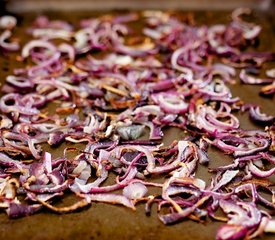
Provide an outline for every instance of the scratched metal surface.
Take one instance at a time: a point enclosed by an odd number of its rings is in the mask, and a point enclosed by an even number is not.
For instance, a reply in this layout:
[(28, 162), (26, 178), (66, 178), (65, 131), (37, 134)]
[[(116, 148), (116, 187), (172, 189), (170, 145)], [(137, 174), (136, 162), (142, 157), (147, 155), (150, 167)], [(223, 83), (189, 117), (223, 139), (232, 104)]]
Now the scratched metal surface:
[[(164, 226), (158, 219), (155, 207), (151, 216), (145, 216), (144, 205), (140, 204), (135, 212), (123, 207), (97, 203), (93, 203), (90, 207), (78, 212), (64, 215), (58, 215), (45, 210), (37, 214), (23, 218), (10, 221), (4, 212), (0, 212), (0, 239), (8, 239), (48, 240), (52, 239), (56, 240), (69, 239), (113, 239), (152, 240), (156, 239), (161, 240), (167, 239), (180, 240), (208, 240), (215, 238), (215, 233), (220, 224), (207, 219), (204, 224), (193, 222), (189, 220), (170, 226)], [(271, 114), (275, 114), (275, 103), (274, 98), (263, 98), (258, 95), (260, 87), (237, 84), (231, 87), (234, 96), (240, 96), (244, 101), (248, 102), (259, 103), (262, 107), (264, 112)], [(259, 50), (275, 50), (275, 39), (274, 18), (270, 17), (264, 13), (258, 12), (254, 14), (254, 20), (263, 26), (263, 30), (261, 34)], [(229, 21), (230, 12), (204, 12), (194, 12), (198, 23), (210, 24), (219, 23), (225, 23)], [(0, 79), (2, 84), (7, 75), (12, 73), (13, 69), (21, 65), (14, 60), (16, 54), (6, 55), (0, 54)], [(89, 12), (48, 12), (47, 14), (52, 18), (69, 20), (71, 22), (76, 23), (79, 19), (89, 17), (96, 14)], [(27, 40), (25, 32), (26, 28), (35, 17), (42, 12), (35, 13), (27, 13), (16, 15), (19, 19), (19, 26), (16, 31), (16, 35), (20, 37), (24, 43)], [(224, 155), (214, 149), (210, 149), (210, 166), (216, 166), (230, 161), (230, 157)], [(182, 133), (176, 129), (170, 129), (165, 132), (165, 143), (168, 143), (175, 139), (180, 139)], [(257, 126), (250, 122), (246, 114), (239, 114), (241, 121), (241, 127), (247, 129), (257, 128)], [(200, 166), (198, 172), (198, 176), (209, 182), (210, 177), (206, 168)], [(69, 194), (58, 204), (63, 205), (67, 205), (75, 201)], [(49, 149), (56, 156), (62, 153), (62, 148)], [(274, 235), (264, 235), (261, 239), (269, 240), (274, 239)], [(185, 11), (180, 14), (186, 14)]]

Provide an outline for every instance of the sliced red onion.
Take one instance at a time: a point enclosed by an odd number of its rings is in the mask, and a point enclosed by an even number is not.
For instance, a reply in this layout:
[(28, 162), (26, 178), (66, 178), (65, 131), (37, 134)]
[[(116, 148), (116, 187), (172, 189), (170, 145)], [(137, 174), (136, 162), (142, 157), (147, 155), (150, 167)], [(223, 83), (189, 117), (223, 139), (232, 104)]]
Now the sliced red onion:
[(152, 122), (144, 122), (144, 125), (148, 127), (149, 127), (150, 130), (149, 137), (150, 140), (158, 140), (162, 139), (163, 135), (163, 133), (160, 127), (154, 123)]
[(7, 42), (7, 40), (11, 37), (12, 33), (8, 30), (5, 30), (0, 36), (0, 48), (4, 49), (8, 51), (15, 51), (19, 50), (20, 47), (18, 43), (16, 42)]
[(155, 47), (153, 43), (149, 42), (145, 42), (139, 46), (130, 47), (130, 46), (123, 45), (119, 43), (115, 46), (115, 51), (116, 51), (120, 53), (134, 57), (138, 57), (145, 56), (149, 54), (153, 54), (157, 53), (157, 49), (155, 49)]
[(258, 36), (262, 29), (260, 26), (256, 25), (254, 26), (253, 26), (250, 28), (246, 29), (243, 35), (244, 38), (248, 40), (254, 39)]
[(100, 123), (98, 119), (95, 117), (97, 116), (91, 115), (89, 117), (89, 122), (87, 126), (84, 126), (83, 131), (85, 133), (86, 133), (90, 134), (99, 130), (100, 130)]
[(250, 146), (246, 147), (243, 149), (238, 150), (233, 153), (234, 156), (237, 157), (245, 156), (254, 154), (255, 153), (262, 151), (268, 148), (270, 144), (268, 140), (264, 139), (255, 139), (251, 138), (252, 141), (248, 143), (249, 145)]
[(31, 94), (27, 94), (23, 96), (21, 100), (23, 105), (27, 105), (38, 108), (44, 107), (46, 103), (46, 98), (42, 95), (34, 93), (29, 93)]
[(41, 155), (40, 157), (40, 148), (37, 149), (35, 146), (36, 141), (33, 139), (28, 139), (27, 141), (29, 149), (30, 149), (30, 151), (35, 159), (40, 159)]
[(220, 206), (225, 213), (231, 213), (230, 215), (230, 219), (228, 222), (228, 224), (241, 225), (241, 224), (245, 227), (250, 227), (251, 223), (252, 225), (252, 227), (255, 223), (251, 221), (257, 221), (256, 224), (258, 224), (260, 220), (260, 218), (254, 219), (250, 219), (250, 217), (246, 211), (246, 210), (234, 203), (230, 201), (220, 200), (219, 205), (220, 203)]
[(123, 189), (123, 195), (128, 198), (134, 200), (136, 200), (144, 197), (148, 191), (148, 190), (145, 185), (141, 184), (143, 183), (135, 182), (137, 183), (132, 183), (127, 186)]
[(38, 124), (33, 124), (33, 127), (43, 133), (49, 133), (57, 131), (61, 129), (62, 129), (62, 127), (55, 124), (49, 123), (36, 123)]
[(68, 41), (71, 40), (71, 39), (73, 35), (71, 31), (63, 29), (57, 29), (45, 28), (41, 29), (37, 28), (39, 29), (33, 29), (32, 32), (33, 37), (38, 38), (47, 39), (63, 39)]
[(261, 30), (261, 27), (252, 23), (245, 22), (240, 16), (245, 14), (247, 15), (251, 14), (251, 10), (248, 8), (239, 8), (235, 10), (234, 11), (232, 14), (233, 23), (239, 28), (243, 31), (243, 37), (248, 40), (251, 40), (256, 38), (259, 34)]
[(240, 78), (243, 83), (248, 84), (264, 84), (273, 83), (275, 80), (273, 79), (266, 79), (256, 78), (252, 76), (247, 75), (245, 70), (241, 70), (240, 74)]
[(30, 166), (29, 173), (30, 176), (35, 176), (36, 180), (35, 178), (37, 184), (42, 184), (40, 185), (44, 184), (45, 185), (49, 183), (49, 179), (45, 172), (45, 166), (44, 168), (43, 164), (39, 163), (35, 163)]
[(59, 185), (53, 185), (55, 186), (49, 185), (43, 185), (37, 184), (39, 185), (34, 184), (34, 185), (25, 184), (24, 186), (26, 190), (36, 193), (52, 193), (61, 192), (67, 189), (68, 187), (68, 183), (66, 180), (65, 182)]
[(48, 173), (48, 176), (51, 182), (56, 185), (62, 185), (60, 184), (64, 183), (65, 178), (64, 177), (62, 173), (57, 169), (54, 170), (50, 173)]
[[(150, 173), (154, 173), (154, 174), (158, 173), (169, 172), (180, 167), (181, 167), (181, 162), (185, 162), (189, 160), (189, 157), (193, 155), (196, 150), (191, 142), (185, 141), (179, 141), (178, 144), (178, 153), (177, 157), (172, 163), (160, 166), (153, 167), (155, 168), (151, 170), (150, 169)], [(183, 171), (188, 173), (185, 175), (190, 175), (192, 171), (192, 167), (188, 166), (188, 164), (184, 164)], [(181, 175), (184, 173), (177, 173), (177, 175)]]
[(7, 117), (4, 115), (0, 115), (0, 129), (4, 129), (7, 128), (5, 129), (10, 129), (13, 125), (13, 124), (12, 120)]
[(264, 95), (265, 96), (271, 96), (275, 94), (275, 83), (273, 82), (272, 84), (262, 87), (261, 92), (260, 90), (260, 94)]
[(86, 199), (83, 199), (69, 206), (63, 207), (56, 207), (44, 201), (37, 198), (36, 199), (37, 201), (41, 203), (41, 204), (49, 209), (54, 212), (59, 213), (66, 213), (73, 212), (89, 205), (90, 205), (90, 201), (89, 203)]
[(61, 43), (63, 44), (60, 44), (58, 48), (61, 53), (66, 53), (68, 56), (70, 61), (73, 62), (75, 61), (76, 53), (76, 52), (73, 46), (70, 45), (65, 43)]
[(208, 197), (204, 197), (198, 201), (192, 206), (184, 209), (177, 213), (173, 213), (159, 216), (160, 220), (165, 224), (172, 224), (176, 222), (180, 221), (187, 217), (192, 213), (201, 205), (210, 198)]
[(162, 110), (163, 110), (167, 113), (177, 114), (181, 114), (186, 112), (188, 108), (188, 104), (182, 99), (182, 97), (175, 95), (177, 94), (171, 93), (160, 93), (158, 94), (154, 94), (151, 96), (154, 102), (160, 106)]
[(6, 166), (10, 167), (11, 166), (16, 166), (20, 172), (21, 171), (25, 168), (25, 165), (19, 161), (15, 160), (14, 160), (5, 154), (4, 153), (0, 153), (0, 165), (2, 166)]
[(217, 81), (211, 81), (213, 82), (200, 89), (199, 88), (199, 92), (205, 95), (211, 97), (209, 98), (213, 100), (217, 100), (222, 101), (226, 99), (224, 98), (231, 98), (231, 94), (229, 88), (227, 87), (226, 86), (223, 81), (215, 80)]
[(19, 203), (12, 202), (11, 204), (10, 202), (8, 209), (6, 210), (9, 217), (12, 218), (17, 218), (26, 216), (31, 215), (35, 213), (40, 210), (41, 210), (42, 206), (39, 204), (27, 205)]
[[(158, 11), (146, 11), (141, 14), (132, 14), (84, 19), (75, 30), (71, 24), (61, 20), (50, 20), (45, 16), (39, 16), (28, 30), (31, 39), (22, 50), (23, 67), (14, 70), (14, 74), (7, 77), (0, 103), (0, 127), (1, 131), (0, 146), (0, 208), (5, 209), (11, 218), (32, 214), (44, 207), (56, 213), (67, 213), (88, 206), (92, 201), (123, 205), (134, 210), (136, 202), (145, 201), (148, 213), (152, 204), (156, 204), (162, 222), (170, 224), (187, 219), (203, 221), (207, 215), (214, 219), (227, 221), (217, 232), (217, 239), (255, 238), (265, 232), (274, 232), (274, 220), (269, 212), (274, 210), (274, 191), (272, 187), (275, 161), (273, 154), (275, 141), (274, 118), (261, 112), (259, 106), (243, 103), (241, 99), (232, 95), (229, 84), (237, 83), (236, 68), (240, 68), (240, 79), (245, 84), (270, 84), (262, 87), (261, 94), (270, 96), (275, 92), (273, 68), (265, 72), (269, 80), (257, 77), (264, 63), (275, 59), (274, 52), (262, 52), (244, 51), (254, 45), (261, 30), (261, 26), (244, 21), (241, 14), (251, 14), (249, 9), (239, 9), (233, 12), (231, 22), (209, 26), (189, 23), (192, 19), (181, 21), (175, 14)], [(9, 54), (8, 49), (18, 48), (17, 42), (12, 40), (10, 31), (16, 24), (15, 18), (5, 16), (0, 18), (5, 30), (0, 37), (0, 44), (5, 54)], [(242, 130), (236, 113), (248, 110), (252, 120), (268, 125), (264, 130)], [(235, 158), (233, 162), (212, 168), (213, 155), (208, 153), (210, 145)], [(61, 198), (67, 192), (82, 198), (68, 207), (56, 207), (51, 203)], [(184, 130), (180, 139), (167, 146), (164, 135), (170, 126)], [(55, 160), (49, 152), (42, 152), (45, 144), (62, 147), (64, 141), (69, 142), (62, 155)], [(211, 183), (199, 178), (201, 164), (211, 164), (208, 170), (213, 175)], [(144, 20), (145, 28), (134, 31), (125, 22)], [(56, 106), (55, 112), (47, 111), (47, 104)], [(225, 218), (215, 215), (220, 208), (224, 212)], [(150, 188), (159, 188), (161, 194), (157, 195)], [(83, 151), (75, 143), (86, 144)], [(143, 134), (145, 126), (149, 128), (149, 134)], [(29, 202), (20, 203), (21, 196)], [(32, 62), (32, 66), (27, 65), (27, 58)], [(147, 37), (135, 35), (143, 32)], [(12, 177), (19, 175), (19, 181)]]
[(272, 169), (264, 171), (265, 170), (260, 170), (258, 167), (253, 164), (253, 162), (250, 162), (248, 166), (249, 169), (252, 174), (258, 177), (265, 178), (271, 176), (275, 173), (275, 167), (272, 168)]
[(56, 131), (58, 132), (50, 133), (49, 136), (47, 143), (51, 146), (58, 146), (65, 138), (65, 134), (61, 131)]
[(238, 49), (228, 45), (220, 36), (224, 34), (226, 31), (226, 27), (220, 23), (209, 28), (207, 36), (208, 38), (209, 43), (213, 51), (214, 51), (219, 55), (238, 54), (239, 52), (239, 50)]
[(42, 62), (37, 66), (30, 67), (28, 70), (28, 76), (31, 77), (37, 77), (39, 74), (40, 76), (46, 74), (48, 72), (47, 68), (54, 64), (59, 60), (60, 56), (60, 52), (55, 52), (53, 55), (46, 60)]
[(124, 196), (116, 194), (86, 194), (85, 197), (86, 198), (88, 202), (94, 201), (98, 202), (102, 202), (115, 204), (119, 204), (124, 205), (124, 206), (132, 209), (132, 210), (136, 210), (135, 209), (133, 202)]
[(44, 155), (43, 164), (46, 171), (46, 173), (51, 173), (52, 171), (52, 165), (51, 154), (47, 152), (45, 152)]
[(7, 82), (17, 88), (24, 90), (29, 90), (33, 89), (34, 85), (28, 78), (21, 77), (17, 77), (12, 75), (8, 75), (10, 76), (7, 76), (6, 81)]
[(47, 28), (58, 29), (73, 30), (73, 26), (69, 23), (65, 21), (59, 20), (49, 20), (49, 18), (48, 17), (44, 15), (41, 15), (37, 17), (33, 23), (33, 27), (38, 28)]
[[(217, 138), (211, 143), (214, 145), (224, 151), (230, 153), (234, 153), (235, 156), (241, 156), (239, 157), (245, 156), (252, 155), (258, 152), (263, 151), (268, 148), (270, 144), (268, 139), (268, 135), (265, 134), (265, 132), (257, 131), (242, 131), (238, 132), (234, 133), (236, 134), (226, 133), (228, 134), (221, 133), (217, 133), (215, 137)], [(247, 154), (244, 153), (247, 152)]]
[(227, 184), (234, 179), (239, 172), (239, 170), (227, 170), (222, 176), (221, 178), (214, 187), (213, 190), (214, 191), (216, 191), (223, 186)]
[(178, 49), (174, 52), (171, 58), (171, 64), (173, 68), (183, 73), (185, 79), (189, 80), (190, 82), (193, 78), (193, 73), (191, 69), (190, 68), (179, 65), (178, 61), (180, 57), (181, 56), (185, 54), (185, 53), (189, 51), (189, 49), (194, 49), (198, 47), (200, 43), (201, 42), (193, 42), (195, 43), (191, 43), (188, 45)]
[(275, 222), (272, 218), (272, 220), (268, 220), (268, 221), (264, 228), (264, 231), (268, 233), (275, 233)]
[(219, 240), (225, 240), (242, 239), (246, 237), (247, 235), (247, 229), (241, 225), (231, 225), (227, 224), (220, 227), (217, 232), (216, 239)]
[(258, 123), (265, 124), (273, 124), (275, 120), (275, 117), (266, 115), (265, 113), (261, 113), (260, 111), (260, 107), (258, 106), (253, 107), (253, 106), (249, 108), (249, 115), (252, 120)]
[(271, 69), (270, 69), (266, 71), (266, 75), (271, 78), (275, 78), (275, 68)]
[(21, 113), (25, 115), (34, 115), (39, 114), (39, 110), (35, 109), (37, 108), (26, 107), (20, 104), (20, 95), (13, 93), (9, 93), (1, 98), (0, 103), (0, 109), (4, 112), (6, 113), (15, 112)]
[(122, 126), (117, 128), (117, 131), (119, 135), (120, 135), (122, 139), (127, 140), (131, 140), (139, 138), (143, 133), (144, 129), (144, 126), (140, 125), (133, 125), (129, 126)]
[[(195, 126), (200, 129), (204, 130), (209, 133), (212, 134), (218, 132), (223, 132), (227, 130), (237, 129), (239, 126), (239, 121), (235, 116), (230, 113), (224, 112), (216, 112), (213, 108), (209, 107), (206, 107), (202, 105), (198, 105), (200, 106), (197, 106), (197, 112), (194, 117), (195, 122)], [(219, 120), (219, 118), (228, 118), (230, 119), (225, 122)]]
[(52, 53), (56, 52), (56, 47), (54, 45), (47, 41), (41, 40), (32, 40), (25, 45), (22, 50), (22, 56), (23, 58), (27, 58), (31, 53), (31, 50), (35, 48), (43, 48)]
[(147, 116), (151, 114), (154, 115), (158, 116), (161, 112), (161, 110), (159, 106), (155, 105), (147, 105), (145, 106), (139, 107), (135, 109), (134, 114), (136, 115)]
[(153, 83), (149, 85), (148, 86), (149, 89), (147, 90), (154, 92), (159, 92), (163, 91), (168, 90), (174, 87), (174, 84), (172, 80), (168, 79), (169, 80), (163, 80), (156, 83)]
[(10, 29), (14, 28), (17, 24), (17, 20), (14, 16), (8, 15), (3, 15), (5, 16), (1, 16), (0, 19), (0, 28), (5, 29)]

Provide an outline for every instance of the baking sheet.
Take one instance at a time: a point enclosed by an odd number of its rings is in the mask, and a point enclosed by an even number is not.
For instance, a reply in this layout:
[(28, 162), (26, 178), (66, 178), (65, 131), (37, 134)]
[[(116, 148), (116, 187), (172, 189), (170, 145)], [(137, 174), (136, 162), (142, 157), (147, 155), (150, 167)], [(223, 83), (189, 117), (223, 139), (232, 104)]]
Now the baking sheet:
[[(5, 213), (0, 212), (0, 239), (26, 239), (33, 240), (54, 239), (58, 240), (65, 239), (113, 239), (150, 240), (159, 239), (189, 240), (193, 239), (202, 240), (214, 239), (216, 231), (221, 223), (215, 222), (208, 219), (204, 224), (194, 222), (189, 220), (170, 226), (163, 225), (158, 219), (155, 205), (153, 208), (151, 216), (145, 216), (144, 204), (140, 204), (135, 212), (120, 206), (116, 206), (100, 203), (92, 203), (91, 207), (81, 210), (83, 211), (62, 215), (58, 215), (47, 210), (43, 210), (37, 214), (19, 219), (10, 220)], [(263, 98), (258, 95), (260, 87), (254, 86), (236, 84), (231, 87), (234, 96), (239, 96), (246, 102), (255, 103), (259, 103), (265, 113), (275, 115), (275, 103), (274, 98)], [(255, 12), (255, 21), (264, 27), (260, 39), (260, 45), (257, 50), (262, 50), (275, 51), (275, 43), (274, 39), (275, 33), (274, 24), (274, 18), (262, 12)], [(227, 23), (230, 19), (230, 12), (225, 12), (206, 11), (202, 12), (195, 12), (195, 18), (198, 23), (210, 24), (219, 23)], [(98, 12), (89, 12), (45, 12), (51, 19), (63, 19), (75, 23), (80, 19), (102, 14)], [(23, 43), (27, 41), (25, 32), (26, 28), (35, 18), (39, 14), (44, 12), (39, 12), (35, 13), (30, 13), (18, 14), (19, 26), (16, 31), (16, 36), (21, 36)], [(0, 78), (2, 83), (7, 75), (12, 73), (12, 69), (20, 67), (20, 63), (13, 61), (9, 54), (4, 56), (0, 54)], [(225, 162), (230, 163), (230, 157), (226, 156), (218, 151), (210, 148), (210, 166), (216, 166)], [(182, 134), (178, 129), (170, 129), (165, 132), (165, 143), (169, 143), (176, 138), (180, 138)], [(248, 120), (247, 114), (239, 114), (241, 121), (241, 127), (245, 129), (253, 129), (258, 127)], [(199, 166), (198, 176), (209, 182), (210, 176), (207, 172), (207, 168)], [(75, 200), (70, 195), (66, 195), (59, 204), (62, 205), (68, 205)], [(55, 157), (63, 153), (61, 148), (51, 149)], [(261, 238), (268, 240), (274, 239), (274, 235), (265, 235)], [(187, 12), (181, 12), (182, 16)]]
[(152, 0), (103, 0), (105, 1), (99, 0), (45, 0), (1, 0), (8, 3), (7, 5), (7, 9), (15, 12), (15, 11), (20, 13), (28, 11), (47, 10), (47, 9), (54, 10), (78, 11), (97, 10), (124, 9), (136, 10), (139, 9), (150, 9), (148, 8), (187, 10), (231, 10), (239, 6), (252, 8), (253, 9), (270, 10), (273, 0), (232, 0), (228, 1), (220, 0)]

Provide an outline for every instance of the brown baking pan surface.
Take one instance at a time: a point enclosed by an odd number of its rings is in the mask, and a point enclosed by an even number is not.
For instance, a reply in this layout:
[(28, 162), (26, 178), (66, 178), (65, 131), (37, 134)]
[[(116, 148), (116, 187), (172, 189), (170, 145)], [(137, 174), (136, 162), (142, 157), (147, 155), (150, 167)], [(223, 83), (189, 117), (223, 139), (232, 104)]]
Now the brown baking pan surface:
[[(205, 223), (199, 223), (188, 220), (169, 226), (164, 225), (158, 220), (156, 208), (153, 207), (151, 216), (146, 216), (144, 209), (144, 204), (139, 204), (136, 211), (132, 211), (123, 207), (99, 203), (92, 203), (91, 206), (77, 212), (61, 215), (53, 213), (45, 209), (34, 215), (13, 220), (9, 219), (5, 213), (0, 212), (0, 239), (6, 240), (19, 239), (38, 240), (89, 239), (148, 240), (165, 240), (206, 240), (215, 239), (215, 234), (221, 223), (215, 222), (207, 219)], [(37, 16), (42, 13), (47, 15), (52, 19), (63, 19), (76, 24), (80, 19), (102, 14), (110, 13), (111, 12), (76, 11), (78, 12), (55, 11), (38, 11), (34, 12), (16, 13), (19, 23), (15, 33), (16, 36), (20, 36), (21, 42), (26, 42), (27, 38), (26, 29)], [(241, 85), (238, 81), (238, 83), (230, 87), (234, 96), (240, 96), (245, 102), (258, 103), (262, 108), (263, 112), (271, 115), (275, 115), (275, 103), (274, 98), (266, 98), (259, 96), (260, 86)], [(255, 50), (262, 51), (275, 51), (275, 41), (274, 17), (263, 12), (255, 10), (253, 14), (254, 21), (261, 25), (263, 29), (260, 35), (260, 42), (259, 47)], [(230, 20), (230, 11), (186, 11), (178, 12), (179, 15), (194, 14), (197, 23), (210, 25), (220, 23), (228, 23)], [(13, 55), (0, 55), (0, 76), (2, 85), (7, 75), (12, 73), (13, 69), (19, 67), (20, 63), (13, 61)], [(230, 157), (225, 159), (223, 154), (214, 149), (210, 149), (210, 164), (217, 165), (225, 161), (230, 162)], [(164, 141), (167, 143), (171, 142), (175, 139), (180, 139), (182, 132), (177, 129), (168, 129), (165, 133), (165, 137)], [(248, 119), (247, 114), (239, 114), (238, 116), (241, 120), (241, 127), (245, 129), (254, 129), (259, 128)], [(71, 204), (74, 200), (70, 194), (66, 194), (58, 204), (59, 206)], [(197, 174), (209, 182), (210, 176), (205, 168), (202, 167)], [(49, 149), (55, 157), (63, 154), (63, 147), (58, 148)], [(269, 240), (274, 239), (274, 235), (264, 235), (261, 239)]]

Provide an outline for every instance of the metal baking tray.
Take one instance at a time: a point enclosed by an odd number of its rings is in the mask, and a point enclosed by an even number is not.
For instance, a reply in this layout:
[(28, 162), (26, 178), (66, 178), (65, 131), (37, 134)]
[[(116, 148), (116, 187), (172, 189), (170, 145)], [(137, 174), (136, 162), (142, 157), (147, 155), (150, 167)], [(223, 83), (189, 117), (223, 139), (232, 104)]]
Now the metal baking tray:
[[(156, 209), (153, 209), (151, 216), (146, 216), (143, 204), (138, 205), (135, 212), (123, 207), (99, 203), (93, 203), (90, 207), (78, 212), (62, 215), (55, 214), (47, 210), (43, 210), (37, 214), (19, 219), (12, 220), (7, 217), (5, 213), (0, 212), (0, 239), (10, 240), (19, 239), (38, 240), (87, 239), (91, 240), (95, 239), (144, 240), (152, 240), (156, 239), (161, 240), (193, 240), (191, 239), (202, 240), (215, 239), (215, 234), (221, 223), (208, 220), (203, 224), (187, 220), (171, 226), (166, 226), (161, 223), (157, 216)], [(16, 36), (21, 36), (23, 41), (27, 41), (25, 31), (28, 25), (41, 13), (46, 14), (53, 19), (63, 19), (75, 23), (80, 19), (89, 17), (103, 13), (111, 13), (106, 8), (103, 12), (99, 9), (83, 10), (71, 12), (57, 8), (49, 11), (32, 5), (32, 12), (24, 11), (20, 12), (20, 5), (13, 5), (32, 1), (12, 1), (5, 6), (9, 11), (17, 16), (19, 20), (19, 26), (16, 31)], [(260, 24), (263, 28), (260, 38), (260, 44), (258, 50), (262, 50), (275, 51), (275, 17), (267, 9), (259, 8), (253, 4), (255, 21)], [(259, 96), (260, 86), (253, 86), (236, 84), (231, 86), (232, 91), (234, 96), (239, 96), (246, 102), (255, 103), (259, 103), (265, 113), (275, 115), (275, 103), (274, 98), (264, 98)], [(229, 21), (230, 14), (230, 10), (211, 10), (211, 9), (200, 11), (199, 5), (195, 8), (187, 8), (188, 11), (181, 10), (180, 14), (193, 13), (197, 22), (207, 24), (224, 23)], [(18, 63), (13, 61), (8, 55), (4, 56), (0, 54), (0, 79), (2, 84), (7, 75), (12, 73), (13, 68), (18, 67)], [(210, 156), (213, 166), (224, 161), (230, 161), (229, 157), (224, 160), (224, 155), (214, 149), (210, 149)], [(238, 114), (241, 121), (241, 127), (248, 129), (259, 128), (249, 120), (246, 114)], [(180, 132), (176, 129), (170, 129), (165, 134), (164, 142), (170, 142), (176, 138), (180, 139)], [(60, 204), (68, 205), (74, 200), (70, 195), (66, 195)], [(202, 168), (198, 174), (208, 181), (209, 175), (206, 168)], [(62, 154), (62, 150), (57, 148), (51, 150), (55, 156)], [(274, 239), (274, 235), (265, 235), (261, 238), (268, 240)], [(26, 6), (21, 9), (27, 9)], [(216, 9), (213, 5), (211, 8)]]

